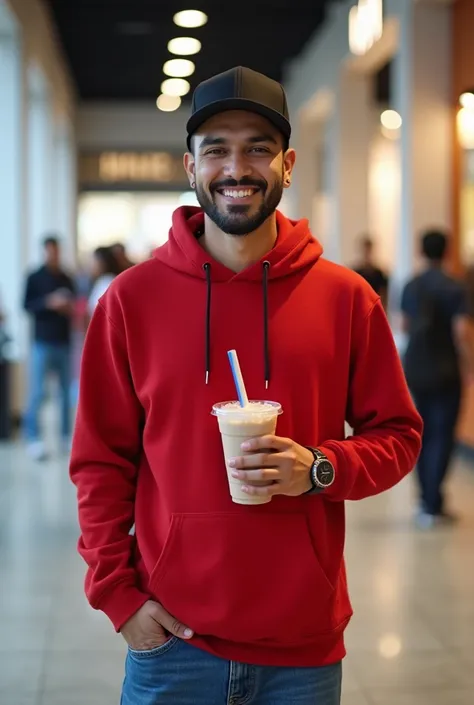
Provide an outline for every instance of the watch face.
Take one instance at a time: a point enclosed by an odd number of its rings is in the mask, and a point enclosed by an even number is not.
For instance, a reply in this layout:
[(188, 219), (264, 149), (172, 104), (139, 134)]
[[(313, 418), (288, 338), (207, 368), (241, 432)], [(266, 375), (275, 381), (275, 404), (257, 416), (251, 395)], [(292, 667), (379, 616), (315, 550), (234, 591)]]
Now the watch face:
[(318, 481), (323, 487), (327, 487), (333, 483), (334, 477), (334, 469), (332, 465), (329, 461), (325, 460), (318, 464), (316, 471), (316, 476)]

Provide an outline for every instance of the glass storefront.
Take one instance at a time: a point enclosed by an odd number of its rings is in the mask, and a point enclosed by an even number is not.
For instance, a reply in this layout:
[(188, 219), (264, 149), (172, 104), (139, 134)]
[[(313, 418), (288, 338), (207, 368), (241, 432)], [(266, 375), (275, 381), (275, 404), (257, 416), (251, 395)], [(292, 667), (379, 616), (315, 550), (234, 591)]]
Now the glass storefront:
[(94, 249), (100, 246), (105, 246), (120, 242), (124, 244), (131, 259), (138, 262), (147, 258), (153, 249), (167, 241), (173, 211), (180, 205), (198, 205), (194, 192), (190, 191), (180, 192), (123, 192), (86, 191), (80, 195), (78, 206), (78, 253), (82, 262), (87, 261)]

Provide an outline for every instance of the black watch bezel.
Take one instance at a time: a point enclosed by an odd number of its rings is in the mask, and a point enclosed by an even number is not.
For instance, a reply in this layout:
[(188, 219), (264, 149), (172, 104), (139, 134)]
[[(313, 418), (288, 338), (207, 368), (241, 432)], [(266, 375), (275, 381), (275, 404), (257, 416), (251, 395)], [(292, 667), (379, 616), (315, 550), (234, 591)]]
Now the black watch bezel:
[[(315, 448), (309, 447), (307, 448), (313, 453), (314, 461), (310, 470), (310, 477), (312, 488), (305, 494), (319, 494), (323, 492), (333, 484), (335, 479), (335, 470), (333, 465), (324, 453)], [(318, 472), (323, 464), (329, 466), (332, 472), (332, 475), (329, 482), (322, 482), (318, 476)]]

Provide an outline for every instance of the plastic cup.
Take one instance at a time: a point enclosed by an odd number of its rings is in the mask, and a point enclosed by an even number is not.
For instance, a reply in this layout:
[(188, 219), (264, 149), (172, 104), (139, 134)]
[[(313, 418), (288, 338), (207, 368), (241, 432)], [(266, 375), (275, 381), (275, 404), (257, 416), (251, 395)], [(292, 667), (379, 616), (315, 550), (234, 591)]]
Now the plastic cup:
[(226, 401), (214, 405), (212, 412), (217, 418), (221, 434), (230, 492), (233, 502), (245, 505), (258, 505), (268, 503), (272, 497), (251, 496), (242, 491), (242, 482), (231, 475), (232, 468), (229, 468), (228, 461), (232, 458), (245, 455), (240, 446), (247, 440), (258, 437), (275, 434), (278, 417), (282, 412), (282, 408), (279, 403), (266, 401), (251, 401), (243, 408), (238, 401)]

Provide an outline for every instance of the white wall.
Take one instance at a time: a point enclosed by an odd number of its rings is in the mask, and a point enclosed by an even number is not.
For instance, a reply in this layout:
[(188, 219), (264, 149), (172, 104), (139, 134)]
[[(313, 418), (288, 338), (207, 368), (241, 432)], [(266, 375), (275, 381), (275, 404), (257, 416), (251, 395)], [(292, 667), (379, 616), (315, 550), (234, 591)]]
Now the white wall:
[[(313, 36), (307, 44), (303, 52), (287, 66), (284, 82), (291, 114), (295, 117), (300, 109), (317, 94), (323, 90), (334, 90), (338, 84), (340, 67), (344, 61), (350, 57), (350, 53), (348, 41), (348, 14), (351, 7), (356, 4), (356, 0), (344, 0), (329, 7), (327, 20), (324, 24)], [(401, 6), (407, 0), (385, 0), (385, 19), (400, 17)]]
[(93, 102), (85, 102), (79, 107), (77, 125), (77, 141), (79, 150), (121, 149), (132, 148), (180, 150), (186, 150), (186, 122), (189, 116), (189, 110), (187, 106), (181, 108), (174, 112), (167, 113), (158, 110), (153, 102), (135, 103), (131, 104), (111, 102), (107, 103)]
[(20, 273), (22, 265), (21, 170), (21, 55), (16, 28), (5, 20), (5, 15), (0, 21), (0, 92), (2, 99), (2, 109), (0, 113), (0, 204), (1, 223), (0, 230), (1, 255), (0, 260), (0, 307), (6, 318), (7, 330), (16, 343), (12, 354), (17, 355), (22, 340), (21, 318), (18, 312), (21, 293)]
[(21, 33), (24, 63), (25, 67), (35, 62), (41, 69), (49, 84), (52, 88), (53, 111), (67, 115), (73, 124), (75, 119), (75, 112), (76, 90), (59, 41), (57, 37), (57, 32), (46, 4), (40, 0), (3, 0), (17, 19)]
[[(341, 124), (351, 121), (353, 112), (357, 106), (357, 98), (349, 95), (347, 85), (341, 78), (347, 70), (348, 64), (357, 71), (369, 73), (394, 56), (394, 77), (393, 82), (394, 106), (404, 118), (400, 139), (400, 163), (401, 183), (395, 253), (392, 270), (399, 285), (415, 267), (415, 244), (419, 230), (431, 225), (449, 226), (451, 216), (450, 201), (451, 158), (450, 149), (450, 64), (451, 58), (450, 3), (410, 0), (385, 0), (384, 37), (362, 59), (351, 57), (348, 44), (348, 13), (355, 0), (347, 0), (334, 6), (325, 24), (308, 44), (304, 52), (287, 69), (285, 82), (297, 149), (306, 151), (307, 113), (321, 95), (331, 95), (334, 108), (328, 119), (331, 147), (330, 167), (331, 188), (325, 196), (330, 205), (331, 225), (327, 226), (332, 241), (327, 251), (331, 258), (347, 261), (347, 256), (351, 251), (350, 232), (352, 211), (359, 214), (353, 219), (354, 238), (363, 221), (363, 209), (356, 207), (360, 200), (351, 197), (350, 181), (358, 191), (357, 172), (362, 180), (368, 173), (368, 157), (361, 154), (360, 122), (355, 125), (352, 146), (347, 142), (349, 131), (341, 129)], [(314, 215), (314, 178), (304, 156), (297, 163), (292, 199), (302, 215), (318, 220)]]
[[(0, 0), (0, 28), (4, 43), (6, 31), (6, 19), (16, 28), (16, 40), (7, 47), (7, 61), (0, 61), (0, 74), (2, 111), (0, 117), (0, 202), (2, 215), (0, 277), (0, 292), (4, 305), (7, 329), (14, 339), (13, 360), (19, 363), (14, 366), (13, 407), (19, 413), (23, 407), (23, 395), (26, 376), (22, 364), (28, 356), (27, 318), (21, 308), (26, 274), (30, 265), (39, 265), (38, 240), (42, 235), (40, 228), (68, 222), (70, 229), (62, 231), (70, 248), (74, 249), (75, 227), (75, 183), (72, 177), (68, 188), (59, 193), (56, 180), (57, 164), (54, 146), (58, 138), (58, 125), (66, 126), (68, 135), (67, 160), (73, 163), (75, 152), (75, 90), (46, 5), (42, 0)], [(32, 109), (34, 94), (30, 80), (31, 71), (44, 82), (47, 103), (41, 120), (38, 112)], [(54, 218), (59, 197), (69, 203), (68, 212)], [(42, 146), (35, 138), (40, 132), (44, 137)], [(39, 218), (32, 218), (34, 212), (44, 214)], [(45, 186), (42, 200), (38, 195)]]
[(401, 199), (400, 224), (395, 263), (395, 281), (400, 289), (406, 272), (416, 267), (417, 242), (419, 231), (432, 226), (451, 228), (452, 133), (451, 74), (451, 10), (448, 4), (411, 3), (405, 0), (400, 7), (403, 12), (400, 36), (400, 49), (394, 60), (394, 106), (404, 118), (400, 139), (401, 175)]
[(375, 243), (377, 259), (386, 271), (391, 271), (396, 258), (397, 250), (397, 239), (400, 223), (401, 178), (400, 169), (400, 151), (399, 142), (388, 139), (381, 134), (379, 129), (372, 141), (369, 154), (369, 172), (368, 176), (369, 204), (368, 212), (369, 224), (368, 230), (373, 237)]

